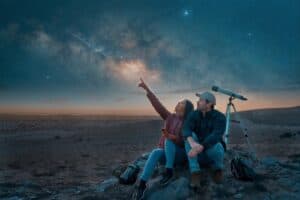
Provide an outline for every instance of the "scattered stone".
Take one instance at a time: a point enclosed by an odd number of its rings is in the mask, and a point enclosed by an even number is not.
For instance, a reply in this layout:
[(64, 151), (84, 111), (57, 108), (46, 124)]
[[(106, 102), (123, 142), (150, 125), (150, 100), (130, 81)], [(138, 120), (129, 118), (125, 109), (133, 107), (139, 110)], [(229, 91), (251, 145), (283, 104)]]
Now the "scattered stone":
[(278, 164), (278, 160), (276, 158), (272, 157), (266, 157), (261, 160), (261, 164), (262, 164), (268, 167), (270, 166), (274, 166), (274, 165)]
[(24, 180), (26, 181), (22, 182), (22, 186), (30, 189), (41, 190), (42, 190), (42, 187), (36, 183), (33, 183), (35, 182), (28, 180)]
[(61, 138), (61, 136), (57, 135), (53, 138), (56, 140), (62, 139)]
[(237, 195), (236, 193), (233, 197), (236, 199), (240, 199), (243, 198), (243, 194), (239, 193)]
[(149, 190), (146, 195), (146, 199), (151, 200), (156, 200), (175, 199), (173, 200), (180, 199), (186, 199), (189, 197), (190, 193), (189, 185), (189, 181), (188, 179), (184, 177), (180, 177), (165, 187), (158, 187), (156, 184), (156, 188), (157, 186), (155, 193), (153, 190), (152, 192)]
[(289, 155), (288, 158), (292, 159), (293, 161), (296, 160), (300, 160), (300, 154), (291, 154), (293, 155)]
[(109, 188), (115, 185), (119, 182), (119, 179), (115, 177), (112, 177), (104, 181), (98, 185), (96, 186), (95, 190), (98, 192), (103, 192), (107, 190)]
[(90, 157), (90, 155), (88, 154), (81, 154), (81, 157)]
[(282, 134), (279, 136), (281, 139), (287, 138), (290, 138), (294, 136), (296, 136), (296, 134), (291, 132), (286, 132)]
[(53, 170), (45, 169), (36, 169), (32, 171), (32, 175), (36, 177), (50, 176), (54, 176), (55, 174)]
[(229, 194), (233, 195), (237, 193), (237, 189), (232, 187), (227, 190)]
[(20, 162), (18, 161), (14, 161), (8, 164), (9, 169), (10, 168), (13, 169), (18, 170), (22, 168)]
[(120, 165), (118, 166), (114, 169), (113, 170), (112, 175), (118, 178), (119, 178), (122, 173), (126, 170), (127, 166), (125, 165)]
[(95, 195), (90, 195), (92, 196), (87, 196), (80, 199), (82, 200), (101, 200), (103, 199)]
[(24, 198), (17, 196), (13, 196), (5, 199), (9, 200), (23, 200)]

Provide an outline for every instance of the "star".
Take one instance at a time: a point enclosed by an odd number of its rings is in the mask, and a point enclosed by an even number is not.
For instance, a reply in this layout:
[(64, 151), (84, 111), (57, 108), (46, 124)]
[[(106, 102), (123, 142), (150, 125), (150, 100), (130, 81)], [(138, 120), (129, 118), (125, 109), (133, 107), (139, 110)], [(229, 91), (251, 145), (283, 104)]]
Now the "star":
[(187, 17), (188, 16), (191, 14), (191, 11), (187, 9), (184, 9), (183, 12), (183, 16)]
[(52, 77), (51, 76), (47, 74), (45, 77), (46, 80), (48, 80)]

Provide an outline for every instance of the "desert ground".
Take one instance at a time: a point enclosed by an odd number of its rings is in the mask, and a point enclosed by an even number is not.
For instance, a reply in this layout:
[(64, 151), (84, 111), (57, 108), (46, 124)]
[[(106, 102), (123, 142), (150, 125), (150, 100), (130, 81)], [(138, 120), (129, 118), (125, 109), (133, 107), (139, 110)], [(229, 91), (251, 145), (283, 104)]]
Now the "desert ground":
[[(0, 118), (0, 199), (88, 199), (81, 188), (94, 186), (111, 177), (113, 170), (122, 164), (128, 164), (142, 154), (150, 151), (155, 147), (160, 136), (160, 129), (163, 123), (158, 117), (77, 116), (60, 115), (43, 116), (7, 115), (2, 114)], [(242, 119), (248, 129), (250, 139), (255, 148), (258, 158), (273, 157), (281, 161), (286, 161), (300, 158), (300, 107), (257, 110), (241, 112)], [(230, 148), (238, 148), (247, 149), (243, 135), (238, 126), (234, 122), (230, 134)], [(110, 199), (128, 199), (128, 194), (122, 194), (117, 192), (110, 192)], [(104, 199), (108, 197), (98, 195), (98, 199)]]

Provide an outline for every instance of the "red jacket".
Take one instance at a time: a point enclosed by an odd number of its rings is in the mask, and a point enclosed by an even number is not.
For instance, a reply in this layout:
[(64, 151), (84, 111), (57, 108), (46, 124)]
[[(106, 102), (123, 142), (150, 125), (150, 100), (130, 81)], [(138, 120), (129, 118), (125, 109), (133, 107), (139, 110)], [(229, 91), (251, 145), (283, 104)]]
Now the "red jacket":
[[(147, 94), (147, 96), (149, 100), (154, 108), (165, 122), (165, 128), (167, 132), (176, 136), (176, 140), (173, 141), (178, 145), (183, 147), (183, 137), (181, 131), (183, 123), (183, 119), (177, 116), (173, 113), (169, 112), (162, 104), (154, 94), (150, 90)], [(165, 136), (162, 135), (159, 141), (158, 145), (160, 148), (164, 148), (165, 138), (166, 140)]]

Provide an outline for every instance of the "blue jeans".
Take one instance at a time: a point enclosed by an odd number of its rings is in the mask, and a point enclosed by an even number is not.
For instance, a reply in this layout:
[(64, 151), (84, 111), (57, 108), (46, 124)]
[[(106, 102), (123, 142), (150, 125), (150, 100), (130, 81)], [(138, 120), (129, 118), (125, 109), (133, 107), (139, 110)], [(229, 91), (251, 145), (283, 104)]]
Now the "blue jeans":
[(173, 168), (175, 163), (176, 164), (181, 164), (185, 162), (186, 160), (186, 153), (184, 149), (175, 144), (170, 140), (166, 138), (165, 143), (165, 147), (164, 149), (160, 148), (157, 148), (152, 151), (149, 156), (146, 162), (142, 173), (140, 177), (141, 180), (148, 181), (152, 175), (156, 166), (159, 162), (161, 163), (165, 163), (165, 167), (168, 168)]
[[(221, 143), (218, 143), (213, 146), (198, 154), (198, 156), (192, 158), (188, 156), (189, 166), (191, 174), (192, 173), (201, 171), (201, 167), (199, 166), (208, 166), (215, 170), (220, 169), (222, 170), (224, 167), (223, 160), (224, 162), (224, 149)], [(185, 149), (187, 153), (191, 150), (191, 147), (188, 141), (186, 139), (185, 144)], [(198, 138), (194, 132), (192, 136), (196, 142), (199, 142)]]

